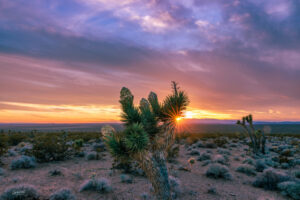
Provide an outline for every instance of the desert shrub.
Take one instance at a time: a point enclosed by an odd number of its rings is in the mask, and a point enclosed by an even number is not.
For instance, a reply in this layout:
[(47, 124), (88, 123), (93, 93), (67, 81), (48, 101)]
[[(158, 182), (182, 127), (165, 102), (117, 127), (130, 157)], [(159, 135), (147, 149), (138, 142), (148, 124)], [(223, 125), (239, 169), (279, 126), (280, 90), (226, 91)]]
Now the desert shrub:
[(7, 151), (7, 152), (9, 156), (16, 156), (17, 154), (14, 150), (10, 149)]
[(93, 150), (97, 152), (101, 152), (105, 151), (105, 144), (103, 143), (94, 143), (92, 146)]
[(52, 194), (51, 193), (50, 200), (75, 200), (76, 198), (69, 189), (62, 189), (58, 191)]
[(198, 141), (195, 145), (199, 148), (201, 148), (205, 147), (202, 141)]
[(98, 179), (91, 179), (84, 182), (80, 187), (80, 192), (87, 191), (96, 191), (100, 193), (107, 193), (112, 191), (112, 186), (109, 180), (105, 178), (100, 178)]
[(227, 165), (228, 163), (227, 164), (228, 159), (226, 159), (226, 157), (222, 155), (218, 154), (213, 157), (213, 162), (219, 163), (220, 164)]
[(6, 173), (5, 172), (3, 168), (0, 168), (0, 176), (2, 176)]
[(233, 147), (234, 148), (239, 146), (235, 143), (231, 143), (230, 145), (229, 143), (229, 147)]
[(210, 187), (209, 189), (208, 187), (207, 193), (212, 194), (217, 194), (217, 191), (215, 187)]
[(140, 195), (141, 200), (150, 200), (151, 198), (151, 196), (147, 193), (145, 192)]
[(195, 156), (200, 155), (200, 152), (197, 150), (191, 150), (193, 151), (189, 152), (189, 155), (194, 155)]
[(226, 155), (231, 155), (230, 151), (222, 148), (218, 148), (217, 151), (219, 154)]
[(68, 147), (69, 147), (66, 143), (66, 139), (65, 135), (59, 136), (50, 134), (46, 134), (35, 138), (35, 139), (33, 143), (33, 148), (28, 153), (29, 155), (33, 155), (37, 160), (39, 162), (45, 162), (56, 161), (65, 160), (68, 156)]
[(241, 163), (245, 164), (254, 165), (255, 163), (253, 159), (249, 158), (246, 159)]
[(268, 169), (268, 167), (263, 160), (256, 160), (255, 164), (255, 168), (257, 172), (263, 172), (267, 167)]
[(239, 156), (235, 156), (233, 159), (236, 161), (240, 161), (240, 157)]
[(279, 163), (272, 160), (273, 159), (267, 158), (265, 160), (265, 164), (268, 166), (275, 168), (277, 168), (279, 165)]
[(300, 165), (300, 159), (294, 159), (293, 164), (295, 166)]
[(6, 153), (8, 148), (7, 143), (7, 139), (6, 135), (2, 134), (0, 134), (0, 157)]
[(229, 171), (228, 168), (222, 165), (215, 163), (216, 164), (211, 164), (207, 170), (206, 172), (206, 176), (208, 177), (217, 179), (222, 178), (226, 180), (231, 180), (232, 178), (232, 176)]
[(21, 133), (9, 133), (8, 136), (8, 141), (7, 141), (10, 146), (15, 146), (19, 144), (20, 142), (24, 142), (27, 138), (25, 134)]
[(84, 139), (78, 139), (74, 141), (73, 146), (74, 150), (77, 152), (79, 152), (83, 146), (84, 141), (82, 140)]
[(86, 160), (98, 160), (99, 158), (98, 154), (95, 152), (90, 152), (86, 154)]
[(300, 170), (298, 170), (294, 172), (295, 177), (300, 179)]
[(62, 172), (58, 169), (52, 169), (54, 170), (50, 170), (49, 173), (50, 176), (58, 176), (62, 175)]
[(121, 174), (120, 177), (122, 183), (132, 183), (133, 181), (132, 177), (128, 175), (124, 174)]
[(217, 148), (217, 145), (211, 142), (207, 142), (206, 144), (205, 142), (205, 147), (208, 148)]
[(255, 176), (256, 174), (255, 170), (252, 166), (243, 164), (243, 165), (238, 166), (236, 169), (237, 172), (243, 173), (249, 176)]
[(202, 164), (202, 166), (206, 166), (212, 163), (212, 161), (210, 160), (205, 160)]
[(284, 182), (278, 184), (278, 189), (282, 191), (282, 195), (283, 194), (292, 198), (292, 199), (299, 200), (300, 200), (300, 182), (299, 182), (288, 181)]
[(269, 169), (264, 170), (263, 174), (257, 177), (257, 179), (253, 182), (253, 186), (257, 187), (261, 187), (268, 190), (277, 190), (277, 184), (282, 182), (289, 181), (290, 179), (290, 178), (287, 174), (280, 172), (278, 172), (271, 168), (267, 168)]
[(197, 158), (197, 162), (198, 161), (210, 160), (211, 158), (211, 154), (205, 153), (203, 153)]
[(213, 140), (214, 144), (215, 144), (219, 147), (225, 147), (226, 144), (228, 144), (228, 140), (226, 138), (222, 137), (219, 137)]
[(39, 199), (39, 195), (37, 191), (34, 186), (28, 185), (19, 185), (21, 186), (12, 187), (7, 189), (1, 194), (0, 199), (3, 200), (37, 200)]
[(279, 153), (283, 156), (284, 156), (288, 157), (293, 156), (294, 152), (290, 149), (285, 149), (283, 150)]
[(34, 168), (36, 165), (36, 161), (34, 157), (24, 156), (24, 155), (16, 159), (14, 159), (11, 163), (10, 167), (12, 170), (21, 169), (25, 169)]
[(286, 169), (290, 168), (290, 165), (287, 163), (282, 163), (281, 166), (282, 169)]

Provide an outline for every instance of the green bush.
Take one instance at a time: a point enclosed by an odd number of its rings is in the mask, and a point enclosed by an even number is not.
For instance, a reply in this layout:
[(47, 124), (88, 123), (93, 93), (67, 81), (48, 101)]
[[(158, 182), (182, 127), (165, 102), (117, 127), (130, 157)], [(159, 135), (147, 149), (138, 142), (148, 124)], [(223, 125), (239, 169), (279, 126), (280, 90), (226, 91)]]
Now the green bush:
[(33, 148), (28, 153), (36, 158), (38, 162), (45, 162), (54, 161), (65, 160), (68, 156), (68, 147), (69, 147), (66, 143), (66, 136), (62, 135), (63, 136), (58, 136), (54, 134), (44, 134), (46, 135), (37, 136), (33, 142)]
[(0, 134), (0, 156), (1, 156), (5, 153), (7, 152), (7, 147), (8, 149), (7, 144), (7, 139), (6, 135), (2, 134)]
[(78, 139), (74, 141), (73, 146), (74, 150), (77, 152), (79, 152), (80, 151), (82, 146), (83, 146), (83, 141), (84, 143), (83, 139)]
[(17, 145), (21, 142), (24, 142), (27, 138), (25, 134), (19, 132), (17, 133), (9, 133), (8, 136), (8, 145), (12, 146), (16, 146)]

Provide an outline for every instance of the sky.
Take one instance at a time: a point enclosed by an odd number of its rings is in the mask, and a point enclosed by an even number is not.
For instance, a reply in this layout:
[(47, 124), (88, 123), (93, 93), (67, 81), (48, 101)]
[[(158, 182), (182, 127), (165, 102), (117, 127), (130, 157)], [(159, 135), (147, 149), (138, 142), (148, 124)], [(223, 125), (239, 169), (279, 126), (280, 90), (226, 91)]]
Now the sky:
[(300, 1), (296, 0), (162, 0), (35, 0), (0, 0), (0, 122), (5, 123), (27, 122), (34, 123), (114, 122), (119, 120), (120, 107), (118, 102), (120, 89), (124, 86), (128, 87), (135, 96), (136, 105), (142, 97), (147, 97), (150, 91), (156, 92), (160, 100), (170, 92), (171, 81), (179, 82), (181, 88), (187, 92), (191, 100), (186, 117), (191, 118), (236, 119), (252, 112), (255, 120), (278, 121), (300, 121)]

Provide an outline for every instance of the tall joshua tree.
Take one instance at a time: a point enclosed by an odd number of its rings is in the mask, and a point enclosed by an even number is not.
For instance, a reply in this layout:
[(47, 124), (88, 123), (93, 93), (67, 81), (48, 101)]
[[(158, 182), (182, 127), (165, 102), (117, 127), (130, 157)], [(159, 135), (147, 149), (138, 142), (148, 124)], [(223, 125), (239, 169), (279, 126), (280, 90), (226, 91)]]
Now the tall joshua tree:
[[(237, 122), (238, 125), (242, 126), (247, 133), (250, 138), (251, 142), (251, 146), (253, 151), (253, 153), (257, 154), (260, 152), (264, 154), (265, 154), (265, 148), (266, 138), (263, 131), (259, 130), (255, 130), (254, 126), (253, 125), (253, 118), (251, 114), (250, 115), (243, 117), (241, 121), (239, 119)], [(248, 126), (247, 124), (248, 122)]]
[(162, 103), (159, 102), (157, 96), (154, 92), (150, 92), (148, 99), (142, 98), (138, 107), (133, 104), (134, 97), (128, 88), (122, 87), (120, 94), (120, 102), (122, 110), (121, 118), (125, 125), (125, 131), (118, 133), (111, 131), (105, 132), (105, 141), (112, 155), (119, 160), (135, 160), (145, 172), (153, 187), (158, 199), (164, 200), (168, 200), (172, 199), (171, 194), (167, 167), (166, 164), (166, 149), (173, 144), (174, 134), (177, 119), (181, 117), (189, 102), (188, 96), (184, 91), (180, 90), (176, 82), (172, 82), (172, 93), (166, 97)]

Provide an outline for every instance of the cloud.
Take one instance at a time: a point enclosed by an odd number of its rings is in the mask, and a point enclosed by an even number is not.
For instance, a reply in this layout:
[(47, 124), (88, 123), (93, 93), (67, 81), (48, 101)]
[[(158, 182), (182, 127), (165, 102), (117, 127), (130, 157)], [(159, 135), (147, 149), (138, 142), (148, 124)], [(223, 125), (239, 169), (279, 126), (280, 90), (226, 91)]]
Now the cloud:
[[(90, 106), (103, 107), (112, 105), (118, 106), (119, 91), (122, 86), (130, 87), (136, 95), (136, 102), (153, 90), (162, 98), (169, 92), (170, 80), (177, 80), (190, 95), (192, 102), (191, 107), (195, 113), (201, 114), (209, 113), (213, 117), (215, 112), (223, 116), (234, 118), (242, 114), (241, 110), (254, 113), (261, 119), (285, 118), (300, 120), (297, 109), (300, 105), (300, 95), (297, 88), (300, 84), (299, 51), (300, 47), (299, 2), (295, 0), (276, 0), (276, 4), (269, 0), (261, 2), (257, 0), (233, 1), (178, 1), (143, 0), (109, 1), (102, 0), (74, 1), (67, 0), (46, 2), (38, 0), (34, 1), (14, 1), (2, 0), (0, 6), (0, 101), (17, 103), (21, 105), (6, 105), (11, 113), (13, 109), (21, 115), (25, 116), (24, 109), (34, 111), (36, 115), (43, 116), (48, 120), (49, 111), (38, 112), (34, 106), (23, 106), (29, 104), (59, 107), (63, 105), (63, 109), (76, 106), (90, 109)], [(69, 112), (68, 116), (77, 110), (57, 110), (57, 112)], [(270, 114), (269, 110), (277, 111)]]

